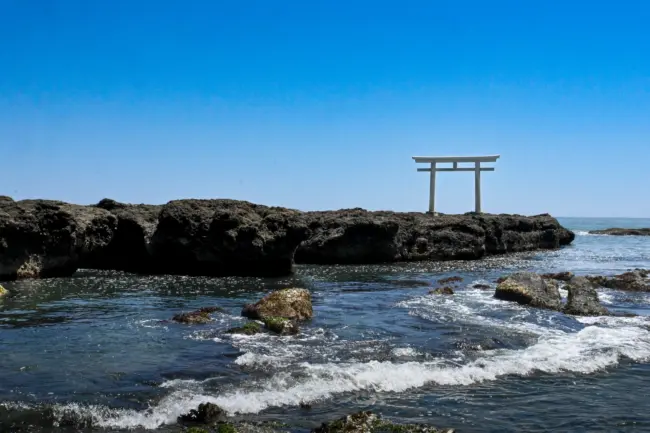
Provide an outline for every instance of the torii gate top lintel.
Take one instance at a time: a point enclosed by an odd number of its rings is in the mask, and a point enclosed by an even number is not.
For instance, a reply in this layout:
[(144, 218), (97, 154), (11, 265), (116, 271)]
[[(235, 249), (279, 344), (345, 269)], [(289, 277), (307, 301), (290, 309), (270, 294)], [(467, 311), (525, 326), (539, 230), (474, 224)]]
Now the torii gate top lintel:
[[(481, 167), (481, 162), (496, 162), (500, 155), (485, 155), (483, 156), (416, 156), (412, 157), (416, 163), (426, 163), (430, 164), (430, 168), (418, 168), (417, 171), (422, 172), (430, 172), (430, 189), (429, 212), (435, 214), (435, 184), (436, 172), (441, 171), (447, 172), (452, 171), (475, 171), (475, 212), (481, 213), (481, 199), (480, 176), (481, 171), (494, 171), (494, 167)], [(453, 163), (453, 168), (437, 168), (437, 163)], [(474, 163), (474, 167), (469, 168), (459, 168), (457, 163)]]

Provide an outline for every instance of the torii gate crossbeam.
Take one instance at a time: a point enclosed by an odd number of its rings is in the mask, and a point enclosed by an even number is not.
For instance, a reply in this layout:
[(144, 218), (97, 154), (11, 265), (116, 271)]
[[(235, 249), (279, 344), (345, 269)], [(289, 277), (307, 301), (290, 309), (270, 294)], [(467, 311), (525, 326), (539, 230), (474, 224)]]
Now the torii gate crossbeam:
[[(490, 155), (488, 156), (464, 156), (418, 157), (419, 156), (412, 157), (416, 163), (429, 163), (431, 168), (418, 168), (417, 172), (430, 172), (430, 185), (429, 212), (435, 215), (435, 192), (436, 172), (465, 171), (473, 171), (475, 174), (475, 212), (481, 213), (481, 178), (480, 173), (483, 171), (494, 171), (494, 167), (481, 167), (481, 163), (486, 162), (495, 162), (501, 155)], [(452, 168), (437, 168), (438, 163), (452, 163)], [(458, 163), (474, 163), (474, 167), (458, 167)]]

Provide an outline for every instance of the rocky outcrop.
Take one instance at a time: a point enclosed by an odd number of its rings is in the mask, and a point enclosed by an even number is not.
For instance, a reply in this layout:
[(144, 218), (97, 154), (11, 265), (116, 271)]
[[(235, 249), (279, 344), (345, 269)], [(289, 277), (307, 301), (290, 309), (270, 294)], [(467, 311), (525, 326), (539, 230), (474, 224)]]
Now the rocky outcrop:
[(130, 272), (151, 273), (154, 269), (150, 244), (151, 239), (158, 225), (158, 219), (162, 206), (157, 205), (131, 204), (120, 203), (110, 199), (103, 199), (93, 207), (108, 211), (117, 218), (117, 227), (114, 235), (105, 248), (98, 249), (83, 257), (80, 267), (84, 268), (120, 270)]
[(307, 229), (299, 211), (256, 205), (246, 202), (230, 200), (176, 200), (163, 206), (159, 216), (158, 226), (152, 238), (150, 247), (156, 272), (190, 275), (224, 276), (228, 275), (265, 276), (280, 276), (292, 273), (295, 249), (307, 236)]
[(588, 276), (587, 278), (593, 283), (601, 287), (625, 291), (650, 292), (650, 270), (637, 269), (619, 275), (611, 276)]
[(218, 406), (212, 403), (201, 403), (197, 409), (192, 409), (189, 413), (179, 416), (177, 422), (184, 423), (211, 424), (226, 419), (227, 413)]
[(14, 201), (5, 199), (0, 200), (0, 280), (70, 276), (78, 269), (84, 257), (104, 248), (111, 242), (117, 228), (117, 218), (106, 210), (85, 206), (73, 205), (57, 201), (33, 200)]
[(30, 278), (71, 275), (78, 268), (108, 269), (151, 274), (281, 276), (292, 273), (294, 261), (309, 264), (360, 264), (403, 261), (477, 259), (493, 254), (556, 248), (572, 242), (574, 234), (560, 226), (556, 220), (546, 214), (532, 217), (476, 214), (434, 216), (418, 213), (372, 212), (356, 209), (327, 212), (305, 212), (232, 200), (176, 200), (163, 205), (131, 205), (105, 199), (93, 206), (82, 206), (47, 200), (14, 201), (7, 197), (0, 197), (0, 279)]
[(650, 228), (640, 228), (636, 229), (628, 228), (607, 228), (609, 229), (597, 230), (593, 230), (588, 232), (591, 234), (611, 235), (616, 236), (650, 236)]
[(494, 296), (499, 299), (516, 302), (520, 304), (535, 307), (555, 310), (559, 310), (561, 305), (561, 297), (557, 285), (547, 280), (543, 279), (540, 275), (529, 272), (519, 272), (510, 275), (498, 284)]
[(246, 305), (242, 311), (242, 316), (257, 320), (263, 320), (274, 317), (296, 320), (303, 320), (312, 318), (313, 314), (311, 295), (307, 289), (289, 288), (272, 292), (260, 300), (256, 303)]
[(444, 287), (440, 287), (429, 291), (429, 294), (444, 295), (452, 295), (455, 293), (453, 289), (453, 288), (446, 286)]
[(571, 279), (566, 286), (568, 293), (567, 302), (562, 311), (567, 314), (585, 316), (600, 316), (609, 314), (607, 309), (601, 305), (597, 294), (595, 285), (586, 277), (578, 276)]
[(573, 242), (575, 235), (561, 226), (555, 219), (548, 215), (529, 217), (506, 215), (469, 214), (461, 215), (441, 215), (435, 216), (419, 213), (372, 212), (359, 209), (323, 212), (312, 212), (305, 214), (309, 225), (311, 235), (296, 251), (296, 262), (311, 264), (360, 264), (405, 261), (478, 259), (489, 255), (543, 249), (554, 249)]
[(281, 335), (294, 335), (299, 333), (299, 326), (294, 320), (290, 320), (286, 318), (282, 317), (266, 317), (263, 321), (266, 328), (267, 329), (272, 332)]

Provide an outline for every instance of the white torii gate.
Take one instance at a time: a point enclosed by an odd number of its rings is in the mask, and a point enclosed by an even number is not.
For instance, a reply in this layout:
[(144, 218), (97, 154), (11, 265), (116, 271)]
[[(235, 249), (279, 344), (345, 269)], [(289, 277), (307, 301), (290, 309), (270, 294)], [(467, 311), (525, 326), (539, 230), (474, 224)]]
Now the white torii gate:
[[(481, 213), (481, 177), (480, 175), (481, 171), (494, 171), (494, 167), (481, 167), (481, 162), (495, 162), (501, 155), (490, 155), (488, 156), (464, 156), (424, 157), (412, 157), (416, 163), (429, 163), (431, 168), (418, 168), (417, 172), (430, 172), (430, 188), (429, 213), (435, 214), (435, 190), (436, 172), (465, 171), (473, 171), (475, 174), (475, 212)], [(453, 163), (452, 168), (437, 168), (437, 163)], [(458, 163), (474, 163), (474, 167), (458, 167)]]

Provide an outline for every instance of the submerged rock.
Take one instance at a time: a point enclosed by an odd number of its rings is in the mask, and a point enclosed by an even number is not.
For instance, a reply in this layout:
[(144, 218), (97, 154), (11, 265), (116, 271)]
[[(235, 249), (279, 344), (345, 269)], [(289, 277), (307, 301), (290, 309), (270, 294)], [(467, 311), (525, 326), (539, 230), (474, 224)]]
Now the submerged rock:
[(649, 292), (650, 290), (650, 282), (648, 278), (650, 275), (650, 270), (637, 269), (621, 274), (610, 277), (604, 276), (588, 276), (587, 278), (593, 283), (599, 286), (607, 288), (626, 291)]
[(551, 273), (542, 274), (541, 277), (545, 279), (549, 279), (554, 280), (567, 282), (572, 279), (574, 276), (573, 272), (566, 271), (565, 272)]
[(446, 287), (437, 288), (429, 291), (429, 294), (433, 294), (452, 295), (454, 294), (454, 290), (450, 287)]
[(287, 319), (301, 320), (310, 319), (313, 315), (312, 301), (310, 292), (305, 289), (289, 288), (272, 292), (254, 304), (249, 304), (244, 307), (242, 311), (242, 315), (249, 318), (257, 320), (261, 320), (272, 317), (279, 317)]
[(192, 324), (203, 324), (208, 323), (212, 321), (210, 314), (218, 311), (222, 311), (221, 307), (205, 307), (195, 311), (187, 313), (181, 313), (173, 316), (172, 320), (179, 323)]
[(598, 234), (618, 236), (650, 236), (650, 228), (640, 228), (636, 229), (628, 228), (607, 228), (609, 229), (597, 230), (593, 230), (588, 232), (591, 234)]
[(259, 333), (263, 330), (261, 326), (258, 322), (251, 321), (240, 327), (236, 327), (228, 329), (225, 333), (233, 334), (254, 335)]
[(551, 284), (548, 280), (544, 280), (540, 275), (529, 272), (518, 272), (508, 276), (507, 278), (498, 284), (494, 296), (499, 299), (516, 302), (520, 304), (524, 305), (555, 310), (559, 310), (561, 303), (561, 297), (557, 285)]
[(451, 277), (445, 278), (438, 280), (438, 284), (443, 285), (453, 283), (462, 282), (463, 280), (463, 278), (459, 276), (455, 276)]
[(568, 290), (568, 298), (565, 306), (563, 312), (567, 314), (585, 316), (599, 316), (608, 314), (607, 309), (601, 305), (594, 285), (585, 277), (579, 276), (571, 279), (565, 288)]
[(311, 433), (374, 433), (372, 432), (383, 433), (454, 433), (454, 429), (438, 429), (432, 426), (421, 424), (399, 424), (384, 420), (380, 416), (368, 411), (364, 411), (345, 416), (335, 421), (324, 423), (320, 426), (312, 430)]
[(193, 409), (188, 413), (178, 417), (178, 421), (182, 423), (191, 423), (210, 424), (226, 419), (226, 412), (216, 405), (211, 403), (201, 403), (197, 409)]
[(298, 334), (299, 330), (298, 325), (294, 321), (287, 319), (283, 317), (268, 317), (263, 320), (264, 324), (267, 329), (275, 333), (282, 335), (293, 335)]

